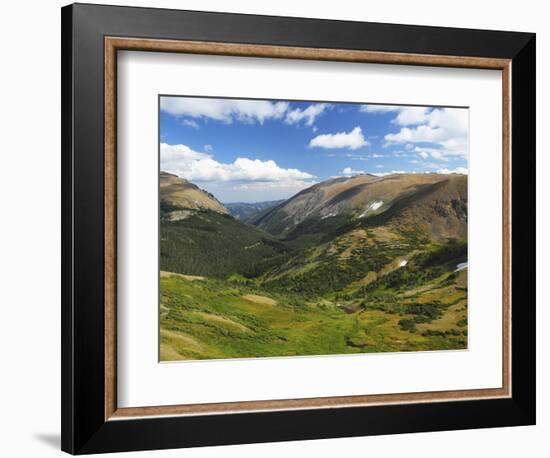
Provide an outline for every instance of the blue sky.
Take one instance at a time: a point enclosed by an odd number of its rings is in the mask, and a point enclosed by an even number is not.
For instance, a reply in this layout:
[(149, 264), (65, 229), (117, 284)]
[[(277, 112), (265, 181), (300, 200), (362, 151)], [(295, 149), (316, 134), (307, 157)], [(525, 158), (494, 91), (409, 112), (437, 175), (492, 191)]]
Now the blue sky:
[(160, 153), (161, 170), (183, 177), (214, 194), (222, 202), (254, 202), (268, 200), (285, 199), (318, 182), (337, 176), (351, 176), (362, 173), (381, 175), (393, 173), (467, 173), (468, 137), (468, 110), (463, 108), (419, 107), (381, 105), (207, 98), (162, 96), (160, 100)]

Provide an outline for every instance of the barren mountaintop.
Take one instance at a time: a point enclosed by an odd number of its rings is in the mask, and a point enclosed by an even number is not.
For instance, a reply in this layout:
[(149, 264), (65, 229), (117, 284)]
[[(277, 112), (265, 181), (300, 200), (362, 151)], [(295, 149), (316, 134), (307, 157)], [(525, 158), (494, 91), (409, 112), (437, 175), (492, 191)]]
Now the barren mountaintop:
[(220, 202), (211, 194), (186, 180), (175, 175), (160, 171), (160, 200), (176, 207), (197, 210), (212, 210), (224, 214), (229, 213), (225, 206)]
[(337, 217), (344, 217), (348, 219), (370, 219), (373, 223), (386, 224), (391, 222), (403, 229), (423, 229), (436, 239), (451, 237), (460, 238), (466, 236), (467, 206), (467, 177), (463, 175), (421, 174), (394, 174), (383, 177), (378, 177), (371, 175), (360, 175), (348, 178), (339, 178), (325, 181), (302, 191), (257, 219), (252, 223), (277, 236), (285, 236), (291, 233), (300, 225), (314, 220), (321, 221)]

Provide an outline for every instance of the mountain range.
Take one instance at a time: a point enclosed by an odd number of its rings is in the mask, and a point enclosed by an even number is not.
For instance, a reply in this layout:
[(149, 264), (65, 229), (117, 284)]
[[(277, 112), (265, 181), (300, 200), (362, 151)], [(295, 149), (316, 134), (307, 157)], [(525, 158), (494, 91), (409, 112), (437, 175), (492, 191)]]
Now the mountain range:
[[(376, 346), (369, 332), (338, 334), (349, 351), (357, 351), (464, 348), (467, 316), (467, 221), (467, 176), (456, 174), (394, 174), (381, 177), (367, 174), (329, 179), (303, 190), (287, 200), (254, 204), (223, 204), (211, 194), (186, 180), (165, 172), (160, 173), (160, 263), (162, 271), (204, 280), (185, 286), (198, 294), (220, 294), (211, 307), (226, 318), (230, 317), (222, 303), (234, 303), (233, 295), (239, 290), (242, 296), (258, 297), (286, 304), (285, 320), (296, 314), (306, 320), (304, 313), (327, 313), (324, 319), (337, 320), (343, 312), (356, 320), (367, 320), (378, 315), (376, 328), (384, 335)], [(254, 320), (246, 302), (230, 315), (232, 320)], [(246, 346), (232, 348), (226, 355), (243, 356)], [(213, 344), (217, 350), (204, 350), (200, 357), (214, 357), (221, 348)], [(269, 352), (279, 345), (276, 339), (270, 343)], [(170, 326), (180, 326), (179, 316)], [(196, 328), (188, 328), (187, 333), (194, 333)], [(278, 321), (270, 326), (282, 326)], [(330, 353), (331, 349), (317, 350)]]
[(232, 216), (239, 220), (248, 222), (252, 219), (256, 219), (259, 215), (284, 202), (284, 200), (276, 200), (274, 201), (267, 201), (251, 203), (240, 202), (228, 203), (224, 204), (227, 209)]
[(211, 194), (186, 180), (165, 172), (160, 173), (160, 200), (178, 209), (199, 210), (210, 210), (223, 214), (230, 214), (236, 218), (250, 223), (279, 238), (292, 238), (300, 233), (301, 228), (332, 218), (342, 218), (346, 220), (367, 220), (377, 225), (390, 223), (395, 227), (426, 230), (435, 240), (451, 237), (460, 238), (466, 235), (467, 209), (467, 179), (466, 175), (420, 174), (397, 174), (381, 177), (365, 174), (347, 178), (335, 178), (314, 185), (285, 200), (250, 203), (229, 203), (224, 205)]

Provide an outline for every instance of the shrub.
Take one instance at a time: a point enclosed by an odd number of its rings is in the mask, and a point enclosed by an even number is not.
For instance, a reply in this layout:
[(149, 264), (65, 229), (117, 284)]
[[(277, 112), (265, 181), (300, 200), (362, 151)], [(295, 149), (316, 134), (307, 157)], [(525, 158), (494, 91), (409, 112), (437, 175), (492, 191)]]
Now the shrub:
[(404, 331), (415, 332), (416, 330), (416, 325), (414, 321), (410, 319), (401, 319), (398, 323), (400, 327), (400, 329)]

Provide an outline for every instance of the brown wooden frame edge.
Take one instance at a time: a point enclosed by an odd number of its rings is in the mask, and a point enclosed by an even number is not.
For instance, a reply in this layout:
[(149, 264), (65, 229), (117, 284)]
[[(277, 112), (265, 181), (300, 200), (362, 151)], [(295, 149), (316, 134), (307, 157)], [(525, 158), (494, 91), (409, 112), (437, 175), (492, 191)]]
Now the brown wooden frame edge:
[[(326, 408), (447, 401), (508, 398), (512, 396), (511, 373), (511, 229), (511, 81), (512, 65), (510, 59), (396, 53), (350, 50), (190, 41), (114, 37), (105, 37), (104, 125), (105, 177), (104, 209), (105, 215), (105, 254), (105, 421), (111, 421), (163, 416), (180, 416)], [(502, 70), (502, 122), (503, 244), (502, 248), (503, 262), (502, 270), (503, 278), (502, 304), (503, 310), (502, 354), (503, 384), (502, 388), (373, 395), (234, 402), (226, 403), (118, 408), (117, 402), (116, 299), (116, 248), (117, 244), (116, 209), (117, 170), (116, 163), (116, 116), (117, 50), (122, 50), (255, 57), (409, 65), (437, 66)]]

